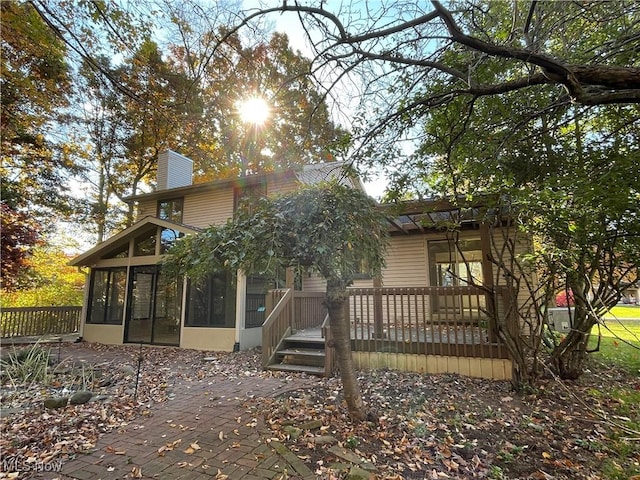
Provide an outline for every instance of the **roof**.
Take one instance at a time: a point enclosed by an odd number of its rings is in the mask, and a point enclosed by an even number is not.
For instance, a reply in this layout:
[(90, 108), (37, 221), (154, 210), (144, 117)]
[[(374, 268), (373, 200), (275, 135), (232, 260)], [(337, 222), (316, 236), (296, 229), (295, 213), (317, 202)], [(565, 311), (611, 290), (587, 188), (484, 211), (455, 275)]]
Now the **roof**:
[(295, 178), (303, 184), (312, 185), (326, 180), (337, 179), (343, 184), (357, 188), (364, 189), (359, 178), (355, 178), (347, 173), (347, 168), (344, 162), (331, 162), (327, 163), (314, 164), (272, 172), (266, 172), (216, 180), (168, 189), (162, 189), (147, 193), (125, 197), (124, 202), (133, 202), (143, 200), (164, 200), (178, 197), (188, 193), (194, 193), (214, 190), (236, 186), (257, 184), (269, 177), (279, 178)]
[(330, 163), (312, 164), (303, 166), (302, 169), (295, 172), (297, 179), (302, 183), (308, 185), (313, 185), (323, 181), (336, 180), (343, 185), (364, 190), (364, 187), (359, 177), (350, 174), (347, 165), (343, 162), (334, 162)]
[(113, 250), (117, 247), (130, 241), (130, 239), (137, 236), (146, 229), (152, 226), (159, 226), (178, 231), (178, 232), (188, 234), (199, 233), (201, 229), (182, 224), (168, 220), (165, 220), (151, 216), (146, 216), (139, 221), (85, 252), (72, 259), (68, 264), (71, 266), (89, 266), (97, 262), (104, 254)]
[[(425, 200), (400, 202), (396, 204), (386, 204), (379, 206), (387, 213), (387, 219), (390, 225), (391, 231), (407, 235), (411, 233), (423, 233), (429, 230), (441, 228), (447, 224), (466, 225), (476, 224), (482, 221), (488, 207), (488, 197), (478, 197), (471, 201), (461, 198), (454, 199), (430, 198)], [(500, 211), (502, 217), (506, 212)]]

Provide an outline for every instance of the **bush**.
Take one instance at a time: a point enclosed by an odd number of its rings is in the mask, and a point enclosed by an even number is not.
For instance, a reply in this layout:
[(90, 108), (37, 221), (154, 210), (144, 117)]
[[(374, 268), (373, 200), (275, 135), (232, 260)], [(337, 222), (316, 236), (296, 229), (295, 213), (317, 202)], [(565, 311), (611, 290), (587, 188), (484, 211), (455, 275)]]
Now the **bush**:
[(574, 306), (575, 302), (574, 303), (574, 298), (571, 290), (567, 291), (562, 291), (556, 295), (556, 303), (557, 307), (565, 307)]

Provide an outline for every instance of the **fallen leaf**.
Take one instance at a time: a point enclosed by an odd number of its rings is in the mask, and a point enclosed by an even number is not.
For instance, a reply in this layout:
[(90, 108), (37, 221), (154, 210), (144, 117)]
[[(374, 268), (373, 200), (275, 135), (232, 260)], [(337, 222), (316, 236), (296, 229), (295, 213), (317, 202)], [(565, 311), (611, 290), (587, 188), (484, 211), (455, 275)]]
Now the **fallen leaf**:
[(222, 473), (220, 469), (218, 469), (217, 474), (215, 478), (217, 480), (226, 480), (229, 478), (227, 474)]
[(132, 477), (135, 478), (141, 478), (143, 477), (141, 467), (133, 467), (131, 471)]

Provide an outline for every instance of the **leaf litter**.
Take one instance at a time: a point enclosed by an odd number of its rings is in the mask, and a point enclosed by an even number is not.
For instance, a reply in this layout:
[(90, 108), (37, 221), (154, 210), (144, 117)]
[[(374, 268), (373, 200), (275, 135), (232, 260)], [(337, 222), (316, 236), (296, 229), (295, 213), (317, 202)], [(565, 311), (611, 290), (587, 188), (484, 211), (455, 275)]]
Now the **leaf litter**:
[[(261, 417), (269, 430), (266, 440), (282, 442), (320, 478), (345, 478), (344, 460), (354, 458), (373, 469), (370, 478), (391, 479), (469, 478), (606, 479), (602, 465), (611, 465), (623, 472), (640, 473), (639, 445), (630, 438), (629, 448), (637, 450), (621, 464), (610, 445), (612, 440), (620, 441), (619, 431), (612, 427), (613, 409), (621, 403), (605, 393), (622, 387), (640, 391), (640, 378), (608, 369), (595, 367), (578, 382), (562, 384), (553, 379), (543, 379), (535, 392), (525, 395), (514, 393), (509, 382), (470, 378), (451, 374), (431, 375), (383, 370), (359, 372), (359, 382), (369, 415), (366, 422), (355, 424), (350, 421), (338, 377), (309, 379), (311, 386), (272, 398), (250, 397), (243, 402), (248, 416), (237, 421), (256, 427)], [(63, 347), (68, 374), (57, 375), (54, 384), (22, 389), (3, 384), (1, 402), (4, 412), (0, 425), (0, 447), (4, 456), (17, 455), (31, 460), (72, 459), (79, 453), (93, 451), (100, 436), (144, 419), (156, 404), (172, 399), (174, 387), (197, 383), (271, 376), (293, 376), (302, 374), (262, 372), (260, 354), (255, 351), (232, 353), (212, 353), (173, 348), (144, 348), (90, 344), (74, 344)], [(62, 394), (64, 388), (73, 390), (73, 376), (79, 364), (93, 367), (91, 391), (103, 400), (51, 410), (42, 407), (44, 397)], [(639, 423), (639, 405), (626, 405), (624, 419)], [(180, 447), (180, 439), (158, 448), (158, 457)], [(182, 451), (191, 456), (201, 448), (195, 440)], [(315, 427), (292, 434), (291, 428), (307, 424)], [(133, 467), (129, 476), (142, 478), (142, 469)], [(137, 362), (143, 358), (135, 392)], [(114, 454), (126, 454), (111, 447)], [(220, 442), (227, 436), (219, 431)], [(215, 478), (227, 477), (219, 471)]]

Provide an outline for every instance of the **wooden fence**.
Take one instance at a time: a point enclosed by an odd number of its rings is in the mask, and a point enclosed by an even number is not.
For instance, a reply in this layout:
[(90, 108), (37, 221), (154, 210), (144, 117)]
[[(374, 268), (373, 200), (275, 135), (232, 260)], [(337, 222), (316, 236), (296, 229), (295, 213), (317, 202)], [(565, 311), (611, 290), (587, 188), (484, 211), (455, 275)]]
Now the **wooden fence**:
[(61, 306), (59, 307), (28, 307), (2, 308), (0, 311), (1, 334), (2, 338), (22, 336), (36, 336), (50, 334), (65, 334), (77, 332), (79, 331), (81, 317), (82, 307), (76, 306)]

